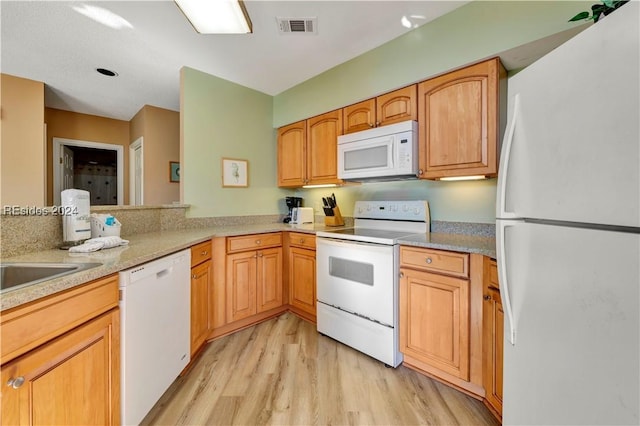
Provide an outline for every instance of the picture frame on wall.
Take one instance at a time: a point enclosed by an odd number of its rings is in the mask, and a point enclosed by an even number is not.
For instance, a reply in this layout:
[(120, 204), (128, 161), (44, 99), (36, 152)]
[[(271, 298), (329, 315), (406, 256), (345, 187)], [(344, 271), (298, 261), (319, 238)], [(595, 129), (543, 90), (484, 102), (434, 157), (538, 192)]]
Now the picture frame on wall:
[(180, 163), (178, 162), (169, 162), (169, 166), (170, 182), (180, 182)]
[(222, 187), (248, 187), (249, 183), (249, 167), (248, 160), (229, 158), (222, 158)]

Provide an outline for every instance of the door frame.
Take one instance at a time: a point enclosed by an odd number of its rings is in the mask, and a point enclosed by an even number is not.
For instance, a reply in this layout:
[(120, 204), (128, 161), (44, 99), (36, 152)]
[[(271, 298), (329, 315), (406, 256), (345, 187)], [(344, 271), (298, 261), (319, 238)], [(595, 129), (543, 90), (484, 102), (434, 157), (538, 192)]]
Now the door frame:
[(130, 144), (129, 149), (129, 189), (129, 205), (136, 205), (135, 201), (136, 199), (136, 166), (135, 162), (136, 150), (140, 149), (141, 162), (140, 167), (141, 176), (140, 187), (140, 198), (141, 202), (140, 205), (144, 205), (144, 148), (143, 137), (141, 136)]
[(62, 165), (59, 160), (62, 154), (62, 145), (70, 146), (90, 148), (116, 151), (117, 159), (117, 205), (124, 205), (124, 147), (120, 145), (80, 140), (53, 137), (53, 155), (52, 159), (53, 177), (53, 195), (54, 205), (60, 205), (61, 201), (60, 193), (62, 186)]

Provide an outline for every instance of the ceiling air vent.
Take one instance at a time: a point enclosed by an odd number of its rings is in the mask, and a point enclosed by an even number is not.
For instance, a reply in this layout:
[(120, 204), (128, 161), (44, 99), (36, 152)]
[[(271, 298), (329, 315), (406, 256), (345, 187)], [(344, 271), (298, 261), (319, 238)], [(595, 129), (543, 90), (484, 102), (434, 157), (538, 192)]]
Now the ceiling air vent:
[(285, 18), (277, 17), (277, 21), (280, 34), (289, 34), (302, 33), (317, 34), (317, 18)]

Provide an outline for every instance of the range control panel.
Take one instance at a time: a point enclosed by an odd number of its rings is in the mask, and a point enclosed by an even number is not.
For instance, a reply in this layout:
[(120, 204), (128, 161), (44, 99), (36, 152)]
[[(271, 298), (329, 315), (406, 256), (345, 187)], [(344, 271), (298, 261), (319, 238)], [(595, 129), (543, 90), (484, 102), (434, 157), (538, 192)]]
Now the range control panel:
[(354, 211), (354, 218), (363, 219), (393, 220), (404, 221), (412, 221), (429, 222), (430, 218), (428, 202), (425, 200), (414, 200), (410, 201), (356, 201)]

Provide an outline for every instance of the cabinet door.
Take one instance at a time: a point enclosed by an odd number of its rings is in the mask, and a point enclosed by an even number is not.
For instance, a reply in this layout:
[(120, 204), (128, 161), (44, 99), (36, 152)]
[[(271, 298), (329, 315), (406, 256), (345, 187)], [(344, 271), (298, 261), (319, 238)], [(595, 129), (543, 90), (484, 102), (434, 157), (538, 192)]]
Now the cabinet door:
[(273, 248), (258, 251), (257, 274), (257, 279), (256, 283), (257, 291), (257, 313), (282, 306), (283, 302), (282, 290), (282, 248)]
[(376, 126), (382, 126), (408, 120), (418, 120), (417, 103), (417, 85), (412, 85), (377, 97), (376, 102)]
[(403, 353), (440, 370), (464, 380), (469, 381), (469, 351), (470, 347), (469, 336), (470, 329), (469, 316), (469, 284), (467, 280), (401, 268), (400, 293), (400, 346)]
[(357, 103), (343, 108), (343, 118), (344, 130), (343, 134), (347, 134), (369, 129), (376, 126), (376, 102), (375, 98)]
[(304, 120), (278, 129), (278, 187), (299, 187), (305, 184), (306, 174), (306, 125)]
[(209, 292), (212, 273), (211, 268), (212, 262), (209, 260), (191, 269), (191, 355), (193, 356), (202, 345), (206, 339), (209, 331)]
[(226, 285), (227, 289), (226, 293), (227, 305), (227, 322), (231, 322), (248, 317), (256, 313), (256, 277), (257, 251), (246, 252), (227, 255), (227, 276)]
[(120, 377), (119, 310), (115, 309), (27, 353), (2, 367), (1, 380), (4, 385), (1, 396), (2, 425), (31, 424), (86, 425), (115, 425), (120, 423), (119, 401), (120, 397)]
[(498, 415), (502, 416), (503, 378), (503, 354), (504, 332), (504, 313), (497, 280), (496, 262), (485, 258), (484, 291), (483, 297), (484, 301), (483, 310), (483, 382), (486, 394), (486, 401)]
[(480, 63), (422, 82), (418, 87), (419, 132), (421, 177), (429, 179), (450, 176), (481, 175), (497, 175), (497, 151), (499, 135), (499, 110), (498, 105), (499, 83), (505, 73), (498, 58)]
[(338, 183), (342, 182), (337, 178), (337, 137), (342, 134), (342, 110), (336, 110), (308, 119), (307, 122), (307, 174), (308, 184), (321, 184)]
[(290, 305), (314, 316), (316, 315), (316, 251), (291, 247), (289, 255), (289, 269), (290, 287), (289, 291), (290, 297)]

